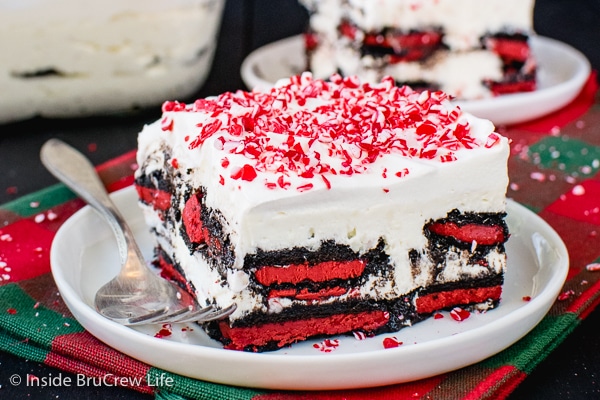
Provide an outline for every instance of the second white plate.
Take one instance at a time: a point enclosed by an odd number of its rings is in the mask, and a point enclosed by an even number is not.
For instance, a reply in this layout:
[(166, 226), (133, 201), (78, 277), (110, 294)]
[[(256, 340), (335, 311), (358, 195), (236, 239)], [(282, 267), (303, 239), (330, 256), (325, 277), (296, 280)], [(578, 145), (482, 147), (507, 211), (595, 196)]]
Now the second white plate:
[[(482, 118), (490, 119), (497, 125), (507, 125), (528, 121), (548, 114), (559, 109), (568, 104), (578, 95), (588, 78), (591, 71), (590, 63), (582, 53), (570, 46), (557, 40), (539, 36), (533, 36), (531, 42), (532, 50), (538, 62), (538, 89), (532, 92), (504, 95), (488, 99), (456, 102), (462, 109)], [(306, 65), (302, 36), (294, 36), (264, 46), (251, 53), (244, 61), (241, 68), (242, 79), (248, 88), (267, 88), (272, 86), (280, 79), (301, 73)]]
[[(429, 319), (394, 333), (358, 340), (351, 336), (339, 336), (339, 345), (330, 352), (319, 351), (320, 340), (311, 340), (269, 353), (249, 353), (223, 349), (219, 343), (207, 337), (198, 326), (173, 326), (171, 336), (164, 338), (155, 337), (161, 326), (148, 326), (135, 329), (117, 324), (101, 316), (92, 306), (96, 290), (118, 272), (119, 264), (115, 240), (109, 228), (90, 207), (82, 209), (64, 223), (55, 237), (51, 251), (52, 273), (63, 299), (77, 320), (93, 335), (110, 346), (132, 357), (159, 368), (185, 376), (218, 383), (257, 388), (310, 390), (354, 388), (385, 385), (421, 379), (450, 371), (478, 362), (503, 350), (525, 335), (543, 318), (559, 294), (568, 271), (568, 256), (565, 246), (555, 231), (534, 213), (509, 200), (507, 212), (511, 237), (507, 244), (509, 262), (500, 307), (486, 313), (472, 315), (459, 323), (445, 313), (442, 319)], [(146, 257), (152, 258), (153, 241), (137, 203), (135, 190), (127, 188), (112, 195), (120, 210), (131, 225)], [(403, 343), (400, 347), (387, 349), (383, 348), (383, 339), (393, 336)]]

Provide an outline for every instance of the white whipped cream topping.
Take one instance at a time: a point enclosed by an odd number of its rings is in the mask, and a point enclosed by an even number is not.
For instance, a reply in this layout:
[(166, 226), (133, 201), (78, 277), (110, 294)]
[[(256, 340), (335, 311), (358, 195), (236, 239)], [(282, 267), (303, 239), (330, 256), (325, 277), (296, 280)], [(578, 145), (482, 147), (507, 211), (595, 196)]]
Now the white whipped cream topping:
[[(356, 165), (364, 168), (351, 176), (330, 173), (316, 174), (311, 178), (304, 178), (290, 172), (281, 175), (289, 185), (286, 189), (268, 184), (277, 181), (278, 172), (259, 169), (257, 161), (242, 154), (231, 153), (246, 136), (231, 136), (225, 124), (198, 146), (192, 145), (202, 128), (218, 119), (223, 121), (249, 112), (245, 107), (232, 107), (230, 112), (218, 114), (212, 111), (177, 111), (166, 111), (162, 119), (144, 127), (139, 137), (138, 163), (141, 167), (137, 174), (149, 174), (154, 170), (163, 170), (166, 162), (175, 165), (182, 178), (175, 178), (176, 190), (204, 187), (206, 191), (205, 206), (220, 210), (225, 222), (223, 227), (235, 251), (235, 263), (227, 274), (228, 285), (223, 286), (213, 284), (219, 275), (201, 266), (205, 264), (198, 255), (191, 255), (182, 239), (178, 237), (179, 225), (171, 233), (158, 226), (170, 243), (165, 248), (171, 248), (202, 297), (218, 293), (218, 303), (225, 306), (235, 299), (244, 298), (233, 318), (265, 305), (261, 296), (245, 289), (249, 278), (243, 267), (244, 257), (261, 249), (265, 251), (302, 247), (317, 249), (322, 241), (332, 240), (362, 254), (375, 246), (382, 237), (394, 268), (393, 285), (383, 281), (373, 282), (361, 288), (361, 295), (374, 297), (405, 294), (434, 278), (434, 267), (424, 268), (418, 276), (413, 276), (408, 257), (410, 249), (422, 250), (428, 241), (423, 234), (423, 224), (433, 219), (444, 218), (453, 208), (465, 212), (504, 212), (508, 180), (506, 163), (509, 150), (508, 140), (496, 134), (490, 121), (479, 119), (453, 108), (446, 99), (432, 108), (444, 114), (458, 112), (456, 121), (437, 128), (451, 130), (468, 122), (470, 145), (458, 148), (453, 152), (454, 161), (442, 162), (439, 158), (444, 148), (438, 150), (438, 157), (427, 158), (407, 157), (398, 152), (382, 153), (374, 162)], [(341, 168), (340, 159), (327, 153), (331, 143), (315, 142), (304, 150), (320, 153), (322, 162)], [(272, 93), (285, 93), (292, 86), (298, 91), (311, 87), (312, 79), (308, 73), (297, 80), (297, 88), (289, 82), (280, 82)], [(450, 268), (446, 276), (438, 279), (451, 281), (462, 275), (475, 276), (480, 272), (459, 263)], [(307, 99), (303, 107), (290, 101), (287, 109), (296, 110), (304, 107), (312, 112), (328, 102), (322, 98)], [(247, 164), (254, 167), (257, 176), (249, 181), (232, 178), (237, 168)], [(265, 132), (265, 136), (278, 148), (287, 148), (288, 133)], [(413, 127), (395, 132), (398, 137), (403, 137), (417, 149), (421, 144)], [(410, 102), (423, 101), (428, 94), (410, 93)], [(391, 92), (389, 82), (375, 86), (385, 93)], [(503, 264), (489, 260), (492, 270), (501, 271)], [(306, 184), (312, 184), (312, 189), (298, 190)], [(355, 153), (352, 162), (360, 161), (360, 154)], [(303, 145), (308, 147), (308, 141), (298, 140)], [(156, 218), (148, 220), (156, 227)], [(434, 112), (427, 117), (436, 120)], [(170, 154), (164, 159), (165, 150)]]
[(192, 94), (205, 80), (211, 65), (225, 0), (142, 0), (87, 2), (74, 3), (66, 0), (20, 0), (0, 2), (0, 51), (4, 56), (0, 61), (0, 86), (3, 94), (0, 98), (0, 122), (29, 118), (38, 115), (49, 117), (65, 117), (126, 111), (139, 107), (159, 104), (166, 98), (183, 98)]

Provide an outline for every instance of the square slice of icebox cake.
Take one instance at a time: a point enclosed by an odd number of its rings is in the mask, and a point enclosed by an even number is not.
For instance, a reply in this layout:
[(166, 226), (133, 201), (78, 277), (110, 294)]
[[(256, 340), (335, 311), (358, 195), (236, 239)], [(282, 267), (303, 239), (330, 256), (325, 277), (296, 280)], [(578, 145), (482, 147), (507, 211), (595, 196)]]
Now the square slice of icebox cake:
[(361, 332), (368, 335), (399, 330), (432, 315), (435, 311), (460, 306), (485, 310), (499, 304), (506, 265), (505, 243), (509, 236), (505, 218), (509, 141), (494, 131), (493, 123), (464, 113), (449, 103), (446, 93), (421, 91), (396, 86), (392, 77), (375, 84), (361, 83), (358, 78), (335, 75), (325, 82), (307, 73), (282, 81), (269, 91), (231, 92), (185, 104), (172, 101), (164, 103), (162, 119), (144, 127), (139, 135), (138, 164), (134, 182), (148, 223), (156, 239), (156, 261), (165, 275), (177, 281), (195, 295), (200, 303), (223, 308), (235, 303), (238, 309), (226, 319), (204, 325), (209, 335), (221, 341), (225, 348), (249, 351), (271, 351), (312, 337)]

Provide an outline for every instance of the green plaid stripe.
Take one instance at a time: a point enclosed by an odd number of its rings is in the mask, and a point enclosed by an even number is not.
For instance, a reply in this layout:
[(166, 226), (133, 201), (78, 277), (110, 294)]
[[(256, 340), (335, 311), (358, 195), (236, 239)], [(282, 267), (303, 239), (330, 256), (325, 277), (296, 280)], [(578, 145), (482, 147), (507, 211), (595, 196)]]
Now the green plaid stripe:
[[(11, 202), (1, 205), (0, 208), (10, 211), (23, 217), (28, 217), (36, 214), (43, 210), (46, 210), (75, 198), (77, 197), (67, 188), (62, 184), (56, 184), (49, 187), (33, 193), (24, 196)], [(39, 206), (35, 207), (31, 207), (31, 203), (39, 203)]]

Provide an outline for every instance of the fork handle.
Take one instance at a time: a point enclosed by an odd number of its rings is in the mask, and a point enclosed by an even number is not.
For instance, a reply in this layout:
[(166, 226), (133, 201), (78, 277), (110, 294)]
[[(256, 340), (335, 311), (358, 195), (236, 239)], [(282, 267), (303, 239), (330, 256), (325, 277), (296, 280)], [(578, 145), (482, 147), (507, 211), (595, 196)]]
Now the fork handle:
[(133, 233), (109, 196), (93, 165), (82, 153), (58, 139), (50, 139), (41, 147), (40, 157), (43, 164), (54, 176), (62, 182), (105, 218), (116, 236), (119, 253), (122, 264), (129, 258), (136, 257), (141, 261), (143, 258), (139, 249), (133, 238)]

